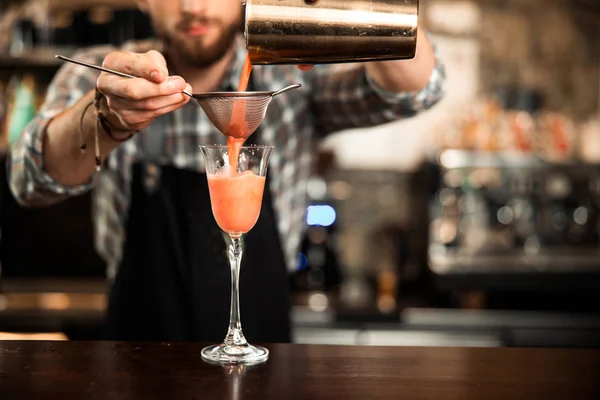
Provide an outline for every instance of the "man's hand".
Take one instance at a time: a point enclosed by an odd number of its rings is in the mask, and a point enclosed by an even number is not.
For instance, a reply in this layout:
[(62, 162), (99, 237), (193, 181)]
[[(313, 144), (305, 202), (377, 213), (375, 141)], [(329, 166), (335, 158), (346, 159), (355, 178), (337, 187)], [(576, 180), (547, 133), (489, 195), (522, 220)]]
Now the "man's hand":
[(144, 129), (158, 116), (171, 112), (182, 107), (189, 101), (190, 97), (181, 92), (185, 89), (191, 92), (191, 87), (182, 77), (176, 76), (169, 77), (165, 58), (159, 52), (153, 50), (142, 54), (122, 52), (112, 52), (106, 56), (103, 63), (104, 67), (132, 75), (139, 78), (126, 78), (111, 74), (102, 72), (97, 81), (97, 88), (106, 97), (105, 112), (108, 116), (110, 124), (117, 130), (132, 131)]

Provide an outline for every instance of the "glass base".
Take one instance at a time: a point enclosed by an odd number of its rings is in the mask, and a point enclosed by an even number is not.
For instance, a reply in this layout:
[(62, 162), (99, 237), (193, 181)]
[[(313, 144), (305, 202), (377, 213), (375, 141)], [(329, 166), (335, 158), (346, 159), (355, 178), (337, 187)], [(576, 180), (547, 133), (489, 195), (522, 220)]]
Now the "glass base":
[(204, 360), (210, 363), (222, 365), (227, 364), (256, 364), (264, 362), (268, 359), (269, 353), (268, 349), (261, 346), (256, 346), (248, 344), (242, 346), (238, 345), (231, 345), (219, 344), (206, 347), (201, 351), (201, 355)]

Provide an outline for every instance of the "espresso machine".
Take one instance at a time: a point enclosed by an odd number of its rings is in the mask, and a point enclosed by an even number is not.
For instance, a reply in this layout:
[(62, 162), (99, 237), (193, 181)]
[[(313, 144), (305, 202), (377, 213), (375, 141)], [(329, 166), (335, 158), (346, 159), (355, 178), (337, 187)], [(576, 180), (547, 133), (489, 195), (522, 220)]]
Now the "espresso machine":
[(514, 160), (488, 155), (480, 155), (448, 150), (440, 154), (441, 185), (431, 200), (431, 215), (429, 256), (432, 268), (439, 273), (452, 269), (515, 272), (528, 270), (573, 272), (578, 270), (587, 271), (600, 268), (599, 216), (600, 212), (600, 166), (579, 164), (573, 165), (540, 163), (533, 159)]
[[(577, 125), (564, 115), (543, 110), (540, 101), (529, 101), (535, 96), (522, 90), (519, 94), (506, 97), (492, 96), (454, 127), (448, 129), (432, 159), (437, 171), (437, 183), (430, 196), (429, 214), (428, 264), (443, 289), (457, 292), (481, 292), (500, 291), (511, 301), (525, 303), (543, 294), (544, 300), (535, 307), (544, 307), (548, 304), (573, 310), (588, 308), (598, 311), (597, 293), (600, 286), (600, 164), (581, 156), (586, 152)], [(578, 298), (577, 302), (568, 306), (569, 298)]]

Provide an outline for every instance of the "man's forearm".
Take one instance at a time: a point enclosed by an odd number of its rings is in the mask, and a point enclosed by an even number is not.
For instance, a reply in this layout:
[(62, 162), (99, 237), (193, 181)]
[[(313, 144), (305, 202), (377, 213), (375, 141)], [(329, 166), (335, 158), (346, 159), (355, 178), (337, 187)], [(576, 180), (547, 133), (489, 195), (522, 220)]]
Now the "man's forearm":
[[(43, 163), (45, 172), (61, 185), (67, 187), (71, 187), (86, 184), (95, 172), (95, 134), (96, 116), (93, 103), (86, 111), (86, 106), (94, 101), (95, 94), (92, 90), (71, 107), (56, 116), (48, 125), (43, 145)], [(100, 127), (98, 132), (100, 148), (100, 154), (103, 159), (120, 143), (111, 139)], [(85, 152), (80, 152), (80, 127), (83, 127), (83, 139), (87, 148)], [(83, 122), (80, 126), (81, 117), (85, 110)]]
[(429, 80), (435, 64), (435, 58), (432, 46), (427, 37), (420, 28), (417, 37), (417, 45), (415, 57), (409, 60), (400, 60), (377, 62), (366, 63), (366, 68), (367, 72), (374, 80), (377, 84), (387, 91), (400, 93), (401, 92), (413, 92), (422, 90), (427, 84)]

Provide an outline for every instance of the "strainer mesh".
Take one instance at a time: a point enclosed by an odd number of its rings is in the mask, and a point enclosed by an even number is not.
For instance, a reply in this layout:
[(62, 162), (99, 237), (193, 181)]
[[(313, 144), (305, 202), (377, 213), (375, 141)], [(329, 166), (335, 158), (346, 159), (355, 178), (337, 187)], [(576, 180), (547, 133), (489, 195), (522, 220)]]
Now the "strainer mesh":
[(240, 137), (246, 138), (252, 134), (262, 122), (265, 116), (267, 108), (272, 98), (273, 97), (269, 95), (259, 96), (211, 96), (196, 99), (201, 108), (203, 109), (209, 119), (220, 132), (227, 136)]

